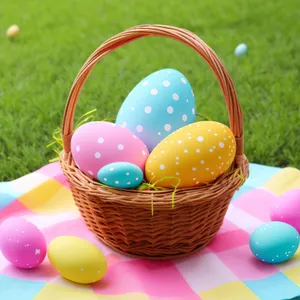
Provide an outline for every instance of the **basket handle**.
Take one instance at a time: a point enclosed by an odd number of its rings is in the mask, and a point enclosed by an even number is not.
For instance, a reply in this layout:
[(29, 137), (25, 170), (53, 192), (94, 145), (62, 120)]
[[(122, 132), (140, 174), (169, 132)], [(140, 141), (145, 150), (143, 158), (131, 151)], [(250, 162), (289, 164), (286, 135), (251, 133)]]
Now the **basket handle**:
[(118, 48), (140, 38), (150, 36), (158, 36), (167, 37), (181, 42), (192, 48), (202, 56), (214, 73), (217, 78), (225, 100), (228, 112), (231, 129), (235, 135), (237, 146), (235, 162), (238, 166), (242, 165), (244, 154), (243, 123), (241, 109), (232, 80), (226, 69), (213, 50), (207, 45), (195, 34), (187, 30), (175, 27), (162, 25), (143, 25), (130, 28), (109, 39), (105, 42), (90, 56), (82, 67), (74, 81), (69, 94), (65, 108), (63, 119), (62, 131), (63, 145), (65, 153), (70, 153), (71, 139), (73, 133), (74, 119), (76, 104), (82, 88), (93, 68), (103, 57)]

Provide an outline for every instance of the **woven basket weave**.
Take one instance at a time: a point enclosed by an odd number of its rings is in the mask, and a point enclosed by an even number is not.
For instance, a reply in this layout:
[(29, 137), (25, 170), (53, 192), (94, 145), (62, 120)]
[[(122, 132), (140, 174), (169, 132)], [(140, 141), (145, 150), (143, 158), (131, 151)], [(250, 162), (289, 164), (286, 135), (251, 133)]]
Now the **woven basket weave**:
[[(220, 228), (232, 197), (237, 189), (243, 184), (243, 178), (248, 178), (248, 161), (244, 155), (242, 123), (242, 114), (233, 83), (225, 68), (211, 48), (206, 45), (199, 37), (189, 31), (175, 27), (159, 25), (143, 25), (131, 28), (111, 38), (102, 44), (87, 60), (76, 77), (68, 97), (63, 119), (63, 140), (64, 150), (61, 154), (60, 159), (61, 167), (68, 180), (75, 201), (89, 229), (104, 243), (113, 249), (126, 255), (145, 258), (166, 259), (188, 255), (202, 248), (210, 242)], [(109, 188), (89, 178), (77, 168), (72, 157), (70, 148), (76, 104), (81, 90), (94, 66), (106, 55), (116, 49), (133, 41), (148, 36), (161, 36), (170, 38), (186, 44), (200, 54), (210, 67), (217, 78), (225, 99), (231, 128), (236, 138), (237, 148), (235, 161), (228, 172), (211, 184), (185, 189), (177, 190), (175, 196), (175, 207), (172, 208), (172, 190), (150, 191), (144, 191)], [(151, 213), (152, 204), (154, 208), (154, 216)]]

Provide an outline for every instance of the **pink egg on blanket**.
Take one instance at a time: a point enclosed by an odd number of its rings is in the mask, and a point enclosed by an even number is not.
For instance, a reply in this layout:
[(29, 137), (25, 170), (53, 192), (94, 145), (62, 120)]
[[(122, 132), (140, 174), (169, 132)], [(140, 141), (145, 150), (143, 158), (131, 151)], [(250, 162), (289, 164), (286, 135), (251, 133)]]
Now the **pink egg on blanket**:
[(273, 207), (271, 209), (271, 220), (274, 221), (278, 221), (286, 223), (294, 227), (300, 234), (300, 189), (296, 189), (287, 192), (279, 197), (278, 201), (274, 203)]
[(98, 171), (104, 166), (108, 164), (121, 161), (131, 163), (137, 165), (140, 169), (144, 170), (145, 163), (149, 153), (145, 144), (135, 135), (129, 130), (113, 123), (101, 121), (96, 121), (83, 124), (73, 134), (71, 142), (71, 147), (72, 155), (76, 164), (81, 171), (96, 179)]
[(7, 260), (11, 263), (17, 267), (27, 269), (33, 268), (39, 266), (43, 261), (46, 255), (47, 250), (47, 246), (45, 238), (41, 231), (33, 224), (26, 220), (22, 218), (9, 218), (2, 223), (0, 227), (0, 249)]

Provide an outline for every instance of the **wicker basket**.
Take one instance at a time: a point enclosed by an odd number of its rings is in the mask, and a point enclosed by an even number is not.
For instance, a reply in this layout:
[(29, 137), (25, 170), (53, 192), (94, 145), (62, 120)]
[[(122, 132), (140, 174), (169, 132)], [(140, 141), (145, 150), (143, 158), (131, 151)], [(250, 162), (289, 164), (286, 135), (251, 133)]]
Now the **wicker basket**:
[[(199, 37), (189, 31), (174, 27), (159, 25), (143, 25), (131, 28), (111, 38), (101, 45), (87, 60), (76, 77), (68, 97), (63, 119), (63, 138), (64, 150), (60, 157), (61, 167), (68, 180), (75, 201), (89, 229), (104, 243), (116, 251), (131, 256), (158, 259), (166, 259), (188, 255), (206, 246), (212, 239), (220, 228), (232, 197), (237, 189), (243, 184), (243, 178), (248, 178), (248, 161), (244, 155), (242, 121), (242, 113), (232, 81), (225, 68), (216, 55)], [(145, 191), (108, 188), (91, 179), (80, 171), (75, 164), (70, 149), (70, 144), (73, 131), (73, 123), (76, 104), (81, 90), (94, 66), (106, 55), (116, 49), (133, 41), (148, 36), (164, 36), (181, 42), (192, 48), (202, 56), (213, 71), (223, 92), (229, 116), (230, 126), (236, 138), (237, 150), (234, 164), (231, 166), (231, 170), (211, 184), (187, 189), (179, 189), (175, 196), (175, 207), (172, 209), (172, 190), (150, 191)], [(150, 214), (152, 205), (154, 206), (154, 215)]]

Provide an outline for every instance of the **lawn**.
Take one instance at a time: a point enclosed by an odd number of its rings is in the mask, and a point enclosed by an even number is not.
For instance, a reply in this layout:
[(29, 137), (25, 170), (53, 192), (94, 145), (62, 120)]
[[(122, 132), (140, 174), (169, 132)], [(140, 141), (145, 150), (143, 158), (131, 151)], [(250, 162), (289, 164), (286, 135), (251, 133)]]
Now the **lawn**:
[[(81, 66), (94, 49), (108, 38), (131, 26), (148, 23), (168, 24), (186, 28), (194, 32), (215, 50), (233, 78), (244, 114), (244, 122), (246, 154), (251, 162), (283, 167), (288, 166), (300, 167), (300, 77), (299, 73), (300, 67), (299, 53), (300, 49), (300, 12), (298, 0), (200, 0), (172, 0), (166, 1), (122, 0), (59, 0), (1, 0), (0, 16), (0, 181), (14, 179), (46, 164), (53, 154), (46, 146), (52, 139), (52, 131), (60, 126), (65, 102), (71, 85)], [(149, 74), (159, 69), (169, 67), (177, 69), (187, 76), (194, 89), (197, 102), (197, 112), (209, 116), (214, 120), (227, 123), (227, 114), (218, 83), (206, 63), (193, 51), (175, 41), (161, 38), (148, 38), (137, 41), (110, 54), (98, 64), (85, 86), (78, 104), (77, 117), (94, 108), (98, 108), (97, 119), (116, 116), (119, 106), (136, 83)], [(21, 29), (20, 38), (12, 42), (6, 38), (5, 31), (12, 24), (18, 24)], [(249, 55), (238, 58), (233, 55), (235, 47), (243, 42), (249, 46)]]

